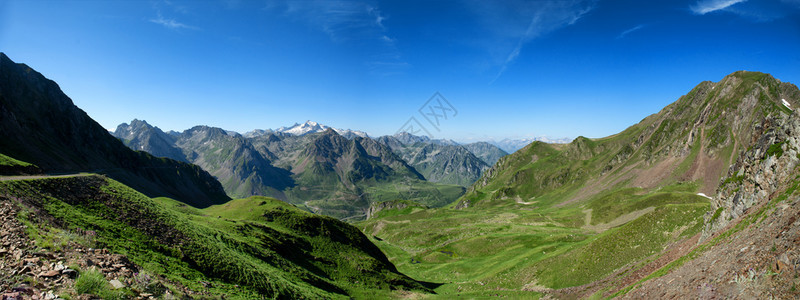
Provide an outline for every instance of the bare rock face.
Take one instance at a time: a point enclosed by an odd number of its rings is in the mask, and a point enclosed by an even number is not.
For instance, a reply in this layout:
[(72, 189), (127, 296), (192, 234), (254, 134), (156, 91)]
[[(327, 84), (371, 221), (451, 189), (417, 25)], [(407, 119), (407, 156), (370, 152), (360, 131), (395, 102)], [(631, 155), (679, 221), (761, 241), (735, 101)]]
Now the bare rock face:
[(753, 147), (745, 151), (729, 169), (726, 177), (722, 180), (716, 196), (712, 202), (713, 212), (706, 217), (706, 224), (701, 241), (706, 239), (727, 225), (732, 221), (746, 214), (750, 208), (766, 202), (788, 187), (788, 183), (794, 181), (795, 170), (800, 160), (800, 115), (794, 113), (787, 117), (768, 117), (762, 123), (755, 126), (754, 130), (761, 133)]

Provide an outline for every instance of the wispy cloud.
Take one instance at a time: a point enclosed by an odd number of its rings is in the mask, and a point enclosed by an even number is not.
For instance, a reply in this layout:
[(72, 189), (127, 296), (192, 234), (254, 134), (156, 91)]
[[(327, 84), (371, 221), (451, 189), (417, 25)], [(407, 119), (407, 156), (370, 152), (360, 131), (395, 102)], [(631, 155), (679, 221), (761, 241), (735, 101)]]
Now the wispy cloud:
[[(294, 17), (318, 27), (330, 36), (334, 41), (346, 41), (352, 39), (362, 39), (367, 38), (380, 39), (387, 34), (383, 23), (386, 18), (381, 12), (376, 4), (364, 1), (352, 0), (323, 1), (317, 0), (311, 1), (288, 1), (283, 4), (286, 14)], [(279, 6), (273, 4), (272, 7)]]
[(689, 7), (695, 14), (702, 15), (712, 12), (725, 9), (735, 4), (747, 1), (748, 0), (700, 0), (695, 4)]
[(189, 29), (194, 30), (200, 29), (198, 27), (185, 24), (185, 23), (180, 22), (173, 18), (165, 17), (162, 11), (162, 7), (165, 11), (174, 13), (185, 14), (189, 13), (189, 9), (187, 6), (176, 4), (175, 2), (168, 0), (163, 0), (161, 1), (152, 3), (156, 16), (156, 17), (148, 20), (149, 22), (163, 26), (168, 29), (173, 30)]
[(526, 44), (539, 37), (564, 27), (574, 24), (590, 11), (594, 9), (596, 0), (548, 0), (546, 1), (524, 2), (481, 2), (477, 8), (478, 13), (489, 18), (489, 26), (496, 26), (510, 33), (501, 33), (499, 37), (513, 41), (512, 47), (508, 48), (505, 56), (499, 66), (499, 70), (495, 77), (491, 80), (490, 84), (494, 83), (520, 55)]
[(369, 0), (312, 0), (308, 1), (297, 1), (273, 2), (265, 9), (269, 10), (282, 9), (286, 16), (292, 17), (318, 28), (329, 36), (334, 42), (341, 43), (357, 42), (370, 44), (368, 48), (373, 52), (364, 54), (369, 58), (365, 63), (372, 73), (382, 75), (391, 75), (401, 73), (409, 67), (408, 63), (402, 60), (400, 52), (397, 47), (397, 39), (391, 36), (384, 23), (388, 17), (382, 13), (377, 4)]
[(200, 28), (193, 26), (187, 25), (183, 23), (179, 22), (174, 19), (164, 18), (159, 11), (159, 13), (157, 13), (157, 17), (149, 20), (150, 22), (161, 25), (171, 30), (188, 29), (196, 30)]
[(716, 11), (722, 11), (733, 14), (753, 22), (768, 22), (796, 14), (800, 6), (800, 0), (762, 0), (758, 1), (736, 0), (700, 0), (694, 5), (690, 7), (693, 13), (701, 15)]
[(643, 23), (632, 28), (626, 30), (620, 33), (616, 38), (617, 39), (621, 39), (625, 37), (627, 35), (633, 32), (641, 29), (645, 27), (645, 26)]

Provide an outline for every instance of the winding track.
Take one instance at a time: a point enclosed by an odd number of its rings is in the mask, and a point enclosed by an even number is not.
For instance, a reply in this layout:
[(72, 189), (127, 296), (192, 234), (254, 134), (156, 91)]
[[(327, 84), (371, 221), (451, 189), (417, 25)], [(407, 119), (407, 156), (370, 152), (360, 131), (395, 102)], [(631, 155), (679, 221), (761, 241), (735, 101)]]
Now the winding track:
[(20, 175), (4, 176), (0, 175), (0, 181), (23, 180), (32, 179), (55, 178), (71, 177), (84, 176), (90, 176), (95, 174), (85, 173), (76, 173), (74, 174), (70, 174), (48, 175)]

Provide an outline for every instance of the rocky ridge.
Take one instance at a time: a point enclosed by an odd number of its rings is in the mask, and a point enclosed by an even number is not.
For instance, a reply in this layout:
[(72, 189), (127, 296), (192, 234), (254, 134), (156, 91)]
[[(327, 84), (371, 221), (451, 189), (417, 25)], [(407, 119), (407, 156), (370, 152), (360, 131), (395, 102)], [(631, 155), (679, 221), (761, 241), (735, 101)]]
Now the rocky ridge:
[(775, 197), (775, 193), (786, 188), (788, 183), (794, 182), (794, 177), (797, 173), (797, 166), (800, 161), (800, 116), (793, 114), (786, 118), (770, 117), (755, 126), (755, 130), (761, 133), (753, 147), (738, 158), (736, 162), (729, 167), (728, 176), (722, 181), (717, 193), (712, 202), (715, 214), (709, 216), (707, 221), (708, 225), (704, 233), (705, 238), (725, 227), (732, 221), (746, 215), (751, 208)]

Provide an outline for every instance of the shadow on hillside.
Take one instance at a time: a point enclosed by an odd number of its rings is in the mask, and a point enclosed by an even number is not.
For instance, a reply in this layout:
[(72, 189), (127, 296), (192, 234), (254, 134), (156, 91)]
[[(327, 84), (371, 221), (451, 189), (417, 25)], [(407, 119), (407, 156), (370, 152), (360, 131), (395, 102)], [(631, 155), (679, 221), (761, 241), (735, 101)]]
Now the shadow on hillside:
[(439, 287), (443, 285), (443, 283), (439, 283), (429, 282), (417, 280), (417, 281), (425, 287), (433, 291), (434, 290)]

